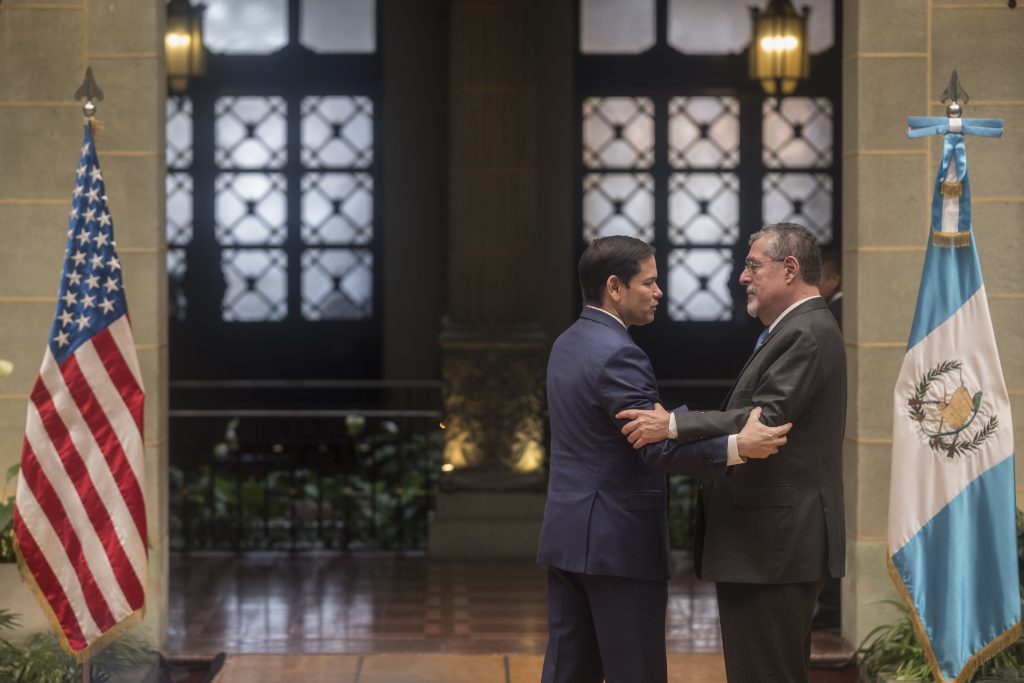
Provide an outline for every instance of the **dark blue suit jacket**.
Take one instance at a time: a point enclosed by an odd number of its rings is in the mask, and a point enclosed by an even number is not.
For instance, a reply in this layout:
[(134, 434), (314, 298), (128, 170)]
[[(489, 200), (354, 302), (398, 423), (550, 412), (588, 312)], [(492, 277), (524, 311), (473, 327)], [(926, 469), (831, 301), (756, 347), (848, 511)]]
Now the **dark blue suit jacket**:
[(618, 321), (597, 309), (585, 308), (580, 318), (557, 339), (551, 351), (547, 374), (547, 395), (551, 428), (550, 479), (537, 561), (569, 572), (627, 577), (644, 580), (666, 580), (671, 576), (667, 520), (666, 472), (705, 478), (726, 476), (727, 436), (684, 444), (670, 439), (635, 451), (620, 431), (625, 421), (614, 419), (615, 413), (628, 408), (651, 408), (658, 399), (656, 382), (649, 359)]

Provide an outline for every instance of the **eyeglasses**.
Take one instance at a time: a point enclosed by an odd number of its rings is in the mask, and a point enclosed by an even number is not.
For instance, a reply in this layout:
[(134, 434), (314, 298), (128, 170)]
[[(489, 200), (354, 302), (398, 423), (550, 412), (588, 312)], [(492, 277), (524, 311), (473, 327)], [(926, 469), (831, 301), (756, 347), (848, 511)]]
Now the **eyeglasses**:
[(776, 262), (782, 262), (786, 259), (772, 259), (764, 262), (760, 262), (752, 259), (745, 259), (743, 271), (749, 270), (754, 275), (758, 270), (769, 263)]

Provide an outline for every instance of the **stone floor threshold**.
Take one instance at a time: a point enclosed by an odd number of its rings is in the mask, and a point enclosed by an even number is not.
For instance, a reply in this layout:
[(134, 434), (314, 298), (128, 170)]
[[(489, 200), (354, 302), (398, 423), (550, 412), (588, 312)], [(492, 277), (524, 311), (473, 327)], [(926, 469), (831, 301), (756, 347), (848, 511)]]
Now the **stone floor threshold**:
[[(188, 683), (283, 683), (293, 681), (308, 683), (537, 683), (540, 679), (543, 657), (534, 655), (422, 654), (402, 654), (381, 653), (364, 655), (350, 654), (242, 654), (228, 655), (221, 670), (211, 678), (197, 672), (188, 677)], [(669, 683), (726, 683), (724, 662), (720, 653), (668, 653)], [(812, 668), (811, 683), (855, 683), (856, 670), (848, 661), (844, 664), (832, 659), (825, 667)], [(193, 667), (202, 660), (212, 661), (212, 657), (200, 655), (176, 655), (171, 658), (178, 665), (188, 662)]]

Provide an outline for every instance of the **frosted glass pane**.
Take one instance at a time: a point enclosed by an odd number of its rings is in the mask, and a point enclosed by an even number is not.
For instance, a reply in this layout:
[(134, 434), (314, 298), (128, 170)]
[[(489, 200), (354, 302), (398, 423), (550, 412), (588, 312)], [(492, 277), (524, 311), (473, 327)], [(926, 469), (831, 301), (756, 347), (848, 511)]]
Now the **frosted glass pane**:
[[(668, 43), (681, 52), (689, 54), (733, 54), (743, 52), (749, 44), (752, 36), (752, 21), (749, 6), (755, 6), (763, 10), (768, 0), (759, 0), (753, 3), (734, 0), (669, 0), (668, 15)], [(804, 6), (809, 6), (811, 10), (808, 32), (808, 46), (811, 54), (821, 53), (834, 45), (834, 10), (835, 0), (797, 0), (793, 3), (801, 13)]]
[(669, 106), (669, 158), (672, 165), (677, 168), (712, 167), (732, 167), (738, 163), (740, 151), (740, 124), (738, 99), (730, 97), (709, 97), (697, 96), (671, 98)]
[(222, 319), (226, 321), (276, 321), (284, 319), (287, 314), (287, 259), (285, 251), (279, 249), (255, 250), (224, 249), (222, 253), (221, 264), (222, 273), (226, 287), (222, 304)]
[(694, 244), (713, 245), (735, 244), (739, 233), (739, 184), (737, 176), (732, 173), (680, 173), (671, 175), (669, 183), (669, 239), (673, 245), (690, 245)]
[(832, 103), (826, 98), (787, 97), (782, 99), (781, 106), (777, 108), (773, 101), (766, 100), (763, 105), (763, 160), (767, 168), (829, 167), (833, 162), (833, 136)]
[(168, 243), (174, 245), (186, 245), (191, 241), (193, 234), (193, 179), (190, 174), (178, 172), (168, 172), (166, 178), (166, 231)]
[(323, 53), (373, 53), (376, 48), (376, 0), (303, 0), (301, 6), (300, 43), (316, 52)]
[(667, 287), (668, 308), (670, 318), (677, 321), (726, 321), (732, 319), (732, 300), (729, 290), (729, 283), (732, 273), (732, 252), (727, 249), (674, 249), (669, 253)]
[(373, 178), (370, 174), (311, 173), (303, 175), (301, 208), (302, 216), (302, 240), (308, 244), (333, 244), (344, 243), (367, 244), (373, 237)]
[(302, 162), (305, 166), (314, 168), (329, 167), (367, 167), (373, 163), (373, 101), (367, 97), (325, 96), (303, 98), (301, 108), (301, 152)]
[(215, 160), (218, 166), (240, 168), (283, 167), (287, 158), (287, 144), (286, 103), (282, 97), (246, 97), (219, 97), (215, 104)]
[(805, 227), (813, 233), (823, 245), (832, 242), (833, 232), (832, 218), (833, 210), (833, 180), (831, 175), (820, 173), (766, 173), (763, 180), (763, 219), (766, 223), (785, 222), (793, 222)]
[(743, 52), (749, 44), (752, 36), (752, 21), (748, 3), (731, 0), (670, 0), (668, 11), (669, 30), (668, 35), (669, 44), (681, 52), (689, 54), (731, 54)]
[(363, 319), (371, 316), (373, 312), (372, 300), (373, 286), (373, 254), (367, 249), (311, 249), (302, 254), (302, 283), (301, 288), (303, 317), (310, 320), (335, 319)]
[(580, 48), (583, 53), (613, 53), (624, 54), (644, 52), (655, 44), (655, 0), (581, 0), (580, 9)]
[(811, 11), (808, 29), (808, 47), (811, 54), (818, 54), (832, 47), (835, 41), (834, 28), (834, 13), (836, 0), (800, 0), (794, 3), (802, 11), (804, 6), (810, 7)]
[(649, 168), (654, 161), (654, 105), (650, 98), (609, 97), (605, 98), (587, 98), (583, 104), (583, 160), (589, 168)]
[(288, 43), (288, 23), (287, 0), (205, 0), (206, 10), (204, 17), (204, 43), (211, 52), (225, 54), (267, 54), (275, 52)]
[(219, 174), (215, 183), (215, 234), (220, 245), (284, 244), (286, 234), (287, 206), (285, 177), (280, 174), (249, 173), (245, 174)]
[(192, 102), (190, 98), (182, 97), (171, 97), (167, 99), (166, 114), (166, 158), (167, 166), (173, 168), (183, 168), (189, 166), (193, 159), (192, 120)]
[(583, 237), (588, 243), (600, 237), (615, 235), (627, 235), (649, 242), (654, 239), (654, 206), (653, 177), (648, 174), (611, 173), (607, 174), (588, 174), (583, 180)]

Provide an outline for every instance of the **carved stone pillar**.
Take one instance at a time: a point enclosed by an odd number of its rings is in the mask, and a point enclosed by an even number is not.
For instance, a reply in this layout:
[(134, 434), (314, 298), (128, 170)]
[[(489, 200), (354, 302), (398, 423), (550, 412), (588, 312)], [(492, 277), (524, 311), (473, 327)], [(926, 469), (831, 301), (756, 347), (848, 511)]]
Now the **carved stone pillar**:
[(533, 241), (536, 219), (536, 94), (535, 3), (531, 0), (452, 0), (450, 7), (449, 312), (441, 338), (445, 387), (445, 484), (431, 528), (430, 554), (447, 557), (484, 554), (494, 557), (529, 557), (534, 553), (543, 503), (543, 465), (545, 444), (542, 413), (545, 340), (533, 315), (535, 282)]

